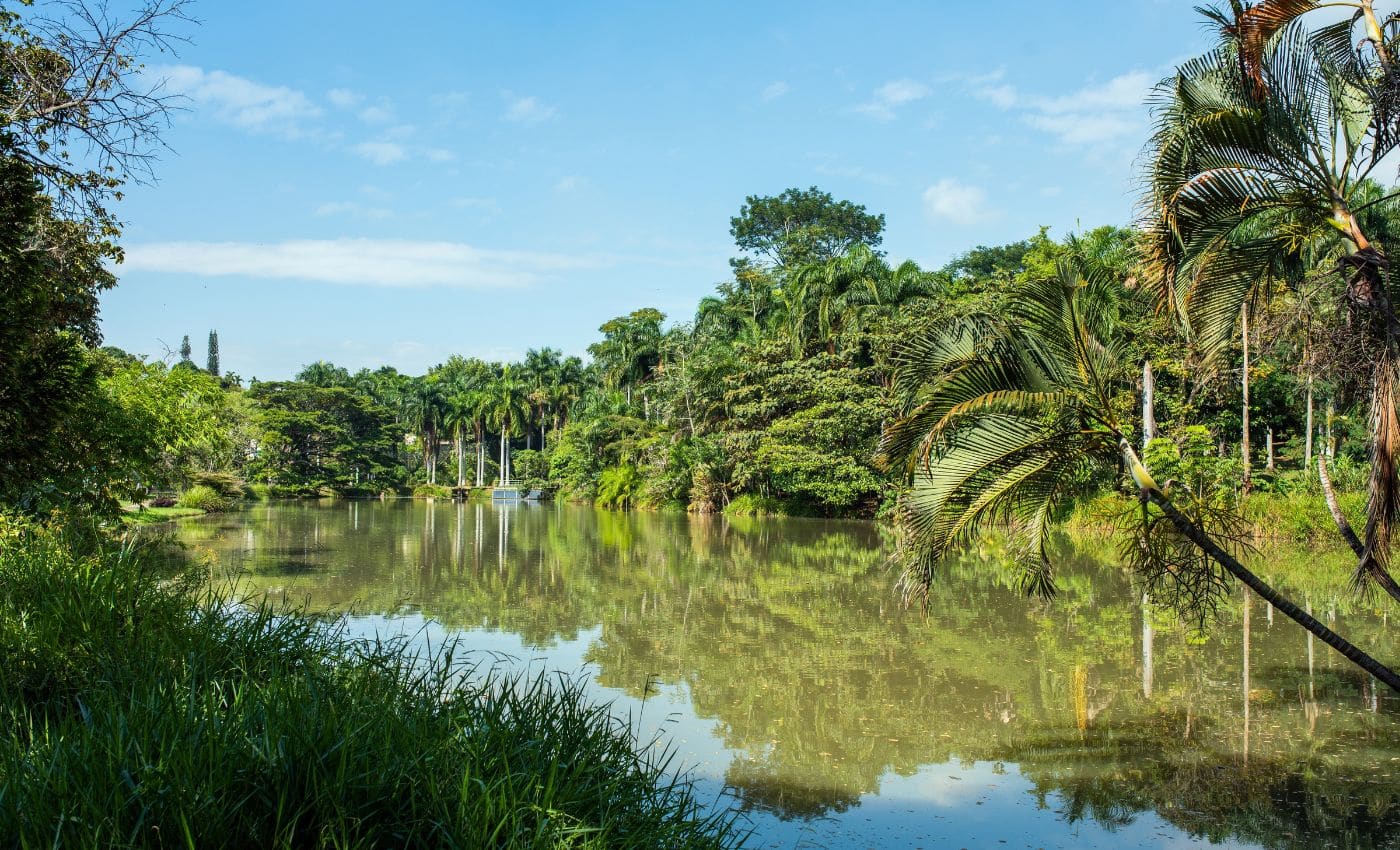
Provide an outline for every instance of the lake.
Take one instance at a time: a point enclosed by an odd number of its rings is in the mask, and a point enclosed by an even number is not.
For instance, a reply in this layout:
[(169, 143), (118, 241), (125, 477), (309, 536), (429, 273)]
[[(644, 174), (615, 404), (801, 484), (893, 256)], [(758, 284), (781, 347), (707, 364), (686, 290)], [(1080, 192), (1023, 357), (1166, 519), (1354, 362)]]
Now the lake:
[[(1400, 847), (1400, 700), (1260, 600), (1236, 592), (1204, 635), (1149, 605), (1104, 541), (1060, 539), (1060, 594), (1050, 603), (1024, 598), (1010, 552), (993, 538), (946, 566), (927, 610), (901, 606), (887, 533), (871, 523), (614, 513), (561, 504), (502, 506), (401, 501), (269, 503), (174, 525), (189, 554), (246, 595), (263, 594), (317, 611), (348, 613), (346, 628), (356, 635), (399, 636), (428, 648), (456, 636), (488, 667), (576, 674), (657, 747), (671, 747), (707, 801), (738, 810), (754, 847), (1357, 847)], [(1388, 600), (1358, 600), (1346, 591), (1346, 558), (1294, 552), (1258, 556), (1256, 565), (1330, 626), (1392, 664), (1400, 662), (1400, 628), (1387, 620)]]

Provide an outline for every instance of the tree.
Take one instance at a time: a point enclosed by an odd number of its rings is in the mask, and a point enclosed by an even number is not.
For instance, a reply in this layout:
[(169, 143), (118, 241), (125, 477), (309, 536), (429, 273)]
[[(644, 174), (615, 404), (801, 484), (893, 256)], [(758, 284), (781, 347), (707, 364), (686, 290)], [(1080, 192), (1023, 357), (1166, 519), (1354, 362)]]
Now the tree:
[(1142, 500), (1124, 518), (1129, 526), (1124, 554), (1143, 577), (1154, 600), (1173, 600), (1182, 611), (1202, 618), (1210, 613), (1232, 576), (1363, 669), (1400, 692), (1400, 677), (1312, 617), (1244, 567), (1227, 549), (1239, 520), (1209, 496), (1197, 497), (1193, 489), (1159, 485), (1134, 448), (1130, 427), (1133, 363), (1113, 334), (1112, 291), (1118, 283), (1066, 260), (1057, 280), (1029, 282), (1018, 289), (1005, 315), (974, 314), (907, 345), (895, 390), (908, 406), (884, 433), (880, 460), (884, 467), (900, 471), (910, 484), (897, 509), (906, 595), (927, 598), (935, 572), (959, 546), (994, 525), (1010, 526), (1025, 545), (1026, 591), (1048, 597), (1055, 592), (1054, 571), (1047, 544), (1048, 534), (1061, 513), (1078, 498), (1117, 478), (1120, 466), (1129, 470)]
[(249, 464), (250, 475), (303, 492), (315, 492), (323, 488), (342, 490), (355, 486), (362, 478), (384, 473), (393, 462), (392, 448), (396, 438), (391, 413), (357, 391), (343, 387), (322, 387), (299, 382), (262, 382), (248, 391), (259, 436), (256, 454)]
[(217, 332), (210, 330), (208, 339), (207, 350), (206, 371), (217, 379), (220, 375), (219, 343)]
[(192, 365), (192, 348), (189, 336), (184, 334), (180, 348), (180, 363), (186, 365)]
[(513, 366), (505, 366), (498, 378), (487, 387), (489, 416), (500, 435), (500, 486), (507, 486), (510, 481), (510, 438), (516, 435), (516, 431), (528, 418), (530, 409), (528, 388)]
[(169, 53), (180, 37), (169, 30), (191, 23), (186, 11), (190, 0), (146, 0), (124, 21), (113, 18), (106, 4), (84, 0), (51, 0), (30, 16), (0, 8), (0, 120), (0, 154), (23, 164), (41, 183), (60, 217), (89, 222), (101, 239), (116, 236), (116, 223), (105, 205), (119, 196), (124, 181), (148, 181), (175, 96), (167, 91), (163, 80), (140, 73), (143, 57)]
[(1148, 196), (1150, 245), (1163, 275), (1163, 299), (1183, 312), (1205, 350), (1218, 357), (1251, 299), (1273, 280), (1297, 285), (1306, 269), (1333, 263), (1343, 279), (1347, 335), (1362, 361), (1370, 363), (1371, 477), (1364, 550), (1355, 573), (1357, 583), (1376, 582), (1399, 600), (1400, 590), (1387, 570), (1392, 528), (1400, 516), (1400, 374), (1400, 335), (1383, 246), (1374, 239), (1376, 217), (1393, 217), (1394, 196), (1373, 197), (1369, 177), (1400, 141), (1391, 105), (1394, 82), (1382, 39), (1370, 50), (1353, 45), (1350, 22), (1311, 33), (1300, 24), (1284, 22), (1318, 4), (1267, 2), (1252, 7), (1236, 4), (1233, 16), (1214, 13), (1225, 40), (1215, 50), (1184, 65), (1155, 91), (1157, 129), (1149, 147)]
[(732, 218), (730, 231), (740, 249), (757, 255), (778, 266), (791, 268), (832, 259), (845, 253), (858, 244), (876, 249), (882, 243), (885, 217), (867, 213), (864, 206), (847, 201), (835, 201), (830, 194), (813, 187), (805, 190), (790, 188), (776, 196), (748, 196), (737, 216)]
[[(91, 239), (83, 225), (55, 218), (48, 200), (39, 193), (39, 186), (26, 164), (0, 156), (0, 290), (0, 401), (0, 502), (41, 510), (55, 502), (81, 496), (87, 483), (81, 469), (92, 459), (78, 455), (74, 449), (88, 442), (74, 437), (89, 426), (99, 373), (91, 350), (101, 342), (97, 324), (98, 294), (117, 282), (106, 264), (112, 255), (105, 244)], [(38, 240), (49, 244), (50, 251), (30, 250)]]
[(599, 327), (605, 338), (588, 349), (610, 387), (623, 390), (630, 404), (634, 387), (649, 378), (660, 361), (662, 335), (661, 324), (665, 319), (665, 314), (651, 308), (644, 308), (627, 315), (610, 320)]

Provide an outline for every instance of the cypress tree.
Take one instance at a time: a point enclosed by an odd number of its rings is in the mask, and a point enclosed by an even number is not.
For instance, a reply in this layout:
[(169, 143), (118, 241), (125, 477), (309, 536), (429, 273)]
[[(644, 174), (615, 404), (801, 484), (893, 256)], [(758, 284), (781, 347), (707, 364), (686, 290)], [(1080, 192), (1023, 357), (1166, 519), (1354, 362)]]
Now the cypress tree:
[(180, 350), (181, 363), (189, 364), (192, 363), (192, 348), (190, 343), (190, 339), (188, 335), (184, 335), (181, 345)]
[(218, 336), (216, 331), (211, 330), (208, 337), (207, 354), (207, 362), (206, 367), (209, 374), (215, 377), (220, 375), (219, 349)]

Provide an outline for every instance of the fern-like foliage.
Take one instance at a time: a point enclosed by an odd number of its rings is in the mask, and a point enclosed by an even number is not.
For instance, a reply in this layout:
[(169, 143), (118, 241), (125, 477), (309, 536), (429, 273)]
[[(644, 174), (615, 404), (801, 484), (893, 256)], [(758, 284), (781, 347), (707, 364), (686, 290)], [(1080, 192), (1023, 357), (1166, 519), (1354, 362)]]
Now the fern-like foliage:
[(901, 353), (894, 383), (905, 413), (886, 427), (878, 460), (885, 468), (901, 470), (909, 485), (898, 509), (905, 599), (926, 601), (938, 564), (958, 547), (993, 525), (1012, 528), (1024, 548), (1025, 590), (1046, 597), (1054, 594), (1054, 577), (1046, 540), (1063, 507), (1117, 475), (1124, 428), (1120, 423), (1132, 404), (1129, 362), (1108, 332), (1121, 285), (1072, 261), (1064, 261), (1056, 279), (1027, 283), (1013, 296), (1009, 313), (971, 315), (924, 339), (911, 340)]

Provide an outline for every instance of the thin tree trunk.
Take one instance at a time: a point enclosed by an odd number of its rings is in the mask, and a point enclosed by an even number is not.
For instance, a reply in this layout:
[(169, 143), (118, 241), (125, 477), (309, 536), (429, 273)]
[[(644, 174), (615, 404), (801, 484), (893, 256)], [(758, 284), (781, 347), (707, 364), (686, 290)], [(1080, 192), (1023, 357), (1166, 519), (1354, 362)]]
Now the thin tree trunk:
[(1273, 427), (1269, 427), (1266, 436), (1266, 457), (1267, 455), (1266, 469), (1271, 472), (1275, 470), (1274, 435)]
[(1307, 377), (1305, 444), (1305, 461), (1304, 468), (1306, 474), (1310, 474), (1312, 467), (1314, 428), (1314, 404), (1313, 379), (1311, 375)]
[(1243, 467), (1243, 487), (1247, 492), (1251, 487), (1250, 407), (1250, 385), (1249, 376), (1250, 364), (1249, 341), (1249, 324), (1248, 305), (1244, 304), (1241, 310), (1241, 325), (1243, 360), (1242, 371), (1242, 412), (1241, 451)]
[(1143, 365), (1142, 416), (1143, 446), (1146, 447), (1149, 442), (1157, 437), (1157, 424), (1155, 418), (1154, 402), (1155, 398), (1155, 379), (1151, 360), (1145, 360)]
[(498, 471), (498, 480), (499, 486), (503, 487), (507, 485), (505, 458), (506, 444), (506, 438), (503, 432), (500, 437), (499, 457), (500, 465)]
[(1325, 457), (1319, 455), (1318, 464), (1319, 479), (1327, 506), (1342, 537), (1358, 558), (1364, 555), (1364, 546), (1341, 509), (1338, 502), (1329, 474)]
[(465, 467), (464, 462), (465, 442), (459, 429), (455, 436), (457, 461), (457, 487), (461, 488), (465, 486)]
[(1162, 510), (1167, 519), (1189, 540), (1259, 596), (1359, 667), (1400, 694), (1400, 676), (1365, 652), (1333, 631), (1276, 591), (1227, 552), (1172, 504), (1170, 500), (1157, 489), (1146, 489), (1144, 495)]

